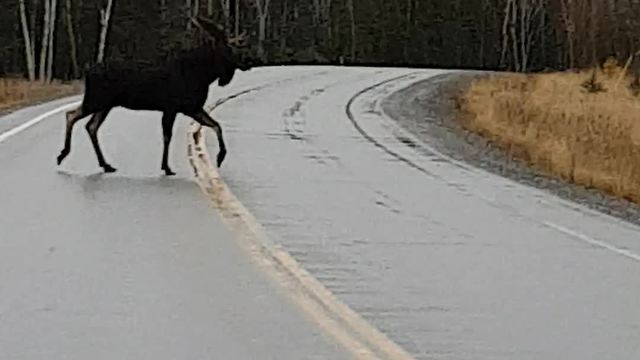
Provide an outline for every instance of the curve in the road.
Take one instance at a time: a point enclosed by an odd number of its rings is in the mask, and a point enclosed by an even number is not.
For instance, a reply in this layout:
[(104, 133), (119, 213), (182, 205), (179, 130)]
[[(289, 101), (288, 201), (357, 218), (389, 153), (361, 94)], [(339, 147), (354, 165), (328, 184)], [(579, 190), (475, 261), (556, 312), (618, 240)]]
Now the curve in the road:
[[(436, 157), (441, 159), (466, 171), (482, 172), (491, 176), (496, 176), (483, 169), (470, 166), (443, 153), (426, 143), (420, 140), (414, 135), (397, 125), (393, 119), (389, 116), (381, 105), (381, 101), (375, 101), (375, 111), (383, 117), (385, 121), (393, 125), (393, 135), (401, 143), (406, 144), (409, 148), (419, 147), (424, 153), (428, 153), (431, 158)], [(351, 109), (353, 103), (361, 96), (383, 85), (409, 77), (411, 73), (378, 83), (364, 89), (351, 98), (346, 106), (346, 110), (347, 116), (361, 134), (376, 146), (424, 174), (433, 177), (438, 177), (415, 162), (398, 154), (383, 144), (379, 142), (362, 127), (353, 113)], [(604, 241), (598, 240), (581, 233), (577, 230), (568, 228), (550, 221), (545, 221), (540, 224), (567, 235), (577, 240), (627, 258), (636, 261), (640, 262), (640, 254)], [(622, 223), (620, 219), (593, 210), (580, 205), (567, 202), (569, 207), (585, 212), (608, 217), (612, 220)], [(508, 182), (517, 183), (509, 178), (501, 178)], [(564, 199), (557, 199), (561, 202), (566, 202)], [(397, 88), (394, 92), (403, 90)], [(387, 97), (392, 94), (386, 94)], [(518, 209), (512, 209), (514, 212)]]
[[(448, 161), (401, 130), (380, 108), (380, 99), (412, 82), (407, 70), (390, 70), (384, 74), (370, 69), (340, 69), (312, 68), (301, 71), (267, 69), (258, 77), (242, 77), (216, 105), (233, 121), (227, 123), (234, 160), (226, 163), (224, 182), (209, 160), (204, 136), (192, 136), (199, 128), (188, 128), (185, 147), (200, 185), (253, 260), (265, 267), (300, 308), (328, 333), (361, 360), (407, 355), (405, 349), (420, 358), (494, 359), (608, 356), (620, 357), (639, 353), (636, 309), (638, 262), (637, 228), (630, 228), (604, 217), (568, 209), (565, 204), (537, 190), (514, 185), (494, 175)], [(43, 163), (55, 141), (47, 134), (54, 126), (44, 123), (23, 134), (26, 140), (39, 139), (28, 153), (25, 142), (6, 141), (8, 151), (0, 156), (8, 170), (0, 174), (4, 197), (15, 203), (24, 202), (24, 211), (9, 213), (0, 222), (13, 238), (32, 240), (0, 242), (8, 254), (48, 244), (30, 233), (33, 229), (66, 236), (62, 244), (80, 244), (98, 266), (110, 267), (110, 261), (134, 250), (126, 276), (149, 271), (139, 259), (160, 259), (155, 252), (175, 255), (165, 231), (178, 238), (181, 231), (168, 222), (155, 229), (140, 231), (137, 248), (119, 247), (111, 241), (90, 242), (113, 230), (123, 236), (122, 219), (101, 208), (106, 204), (134, 207), (129, 213), (137, 217), (148, 208), (176, 206), (168, 190), (181, 191), (186, 206), (176, 207), (182, 225), (197, 226), (208, 217), (201, 204), (176, 183), (164, 188), (139, 186), (140, 196), (130, 201), (123, 186), (103, 188), (89, 180), (93, 192), (101, 192), (99, 201), (74, 192), (73, 182), (59, 179), (45, 171), (26, 168), (25, 163)], [(118, 137), (113, 151), (139, 172), (150, 160), (150, 151)], [(28, 207), (34, 200), (8, 189), (33, 186), (33, 197), (55, 194), (69, 204), (70, 214), (60, 215), (56, 202)], [(282, 110), (295, 110), (302, 126), (294, 134), (307, 142), (289, 136), (271, 137), (282, 125)], [(209, 281), (198, 282), (203, 271), (189, 272), (190, 266), (175, 260), (153, 271), (171, 270), (206, 287)], [(181, 262), (195, 258), (207, 266), (195, 270), (215, 271), (209, 257), (177, 251)], [(70, 256), (57, 266), (99, 268), (89, 261)], [(36, 261), (30, 261), (31, 268), (20, 269), (42, 282), (47, 271)], [(134, 225), (141, 230), (147, 223), (162, 222), (163, 212), (153, 211)], [(85, 205), (93, 206), (107, 221), (98, 221), (84, 212)], [(208, 243), (208, 231), (219, 231), (208, 226), (191, 231)], [(81, 240), (77, 228), (88, 233), (103, 230), (95, 239)], [(173, 306), (192, 298), (158, 297)], [(90, 307), (93, 293), (74, 288)], [(228, 246), (218, 250), (222, 261), (232, 240), (207, 247)], [(81, 165), (94, 164), (91, 154), (79, 154)], [(21, 264), (9, 258), (5, 269), (20, 268)], [(144, 123), (136, 122), (134, 132), (147, 133)], [(28, 287), (29, 281), (16, 281), (8, 287)], [(289, 82), (302, 86), (302, 98)], [(180, 350), (191, 349), (185, 336)], [(152, 287), (155, 283), (141, 280), (138, 285)], [(55, 219), (55, 226), (36, 219)], [(118, 268), (108, 275), (117, 282)], [(416, 78), (432, 76), (435, 72), (426, 71)], [(20, 324), (22, 317), (13, 315), (13, 324)], [(134, 184), (125, 171), (124, 183)], [(151, 149), (154, 139), (143, 142)], [(24, 315), (35, 319), (35, 315), (25, 310)], [(26, 219), (33, 211), (35, 222)], [(131, 151), (143, 151), (131, 158)], [(80, 279), (89, 280), (94, 272)], [(221, 281), (234, 282), (226, 276)]]
[[(546, 194), (510, 184), (477, 171), (468, 165), (449, 162), (397, 130), (377, 107), (380, 99), (413, 82), (404, 76), (412, 70), (389, 70), (384, 74), (376, 74), (370, 69), (332, 69), (329, 75), (308, 80), (298, 91), (283, 86), (220, 108), (220, 116), (236, 119), (229, 123), (236, 156), (224, 171), (225, 182), (274, 238), (333, 293), (418, 358), (535, 358), (540, 355), (599, 353), (605, 348), (619, 354), (633, 352), (619, 336), (629, 321), (629, 304), (636, 292), (629, 286), (637, 269), (625, 259), (575, 241), (575, 236), (546, 226), (544, 220), (579, 229), (590, 237), (634, 254), (639, 252), (632, 238), (637, 231), (600, 217), (585, 221), (585, 214), (571, 211)], [(292, 139), (282, 127), (282, 113), (294, 108), (301, 127)], [(582, 334), (594, 337), (601, 346), (576, 347)], [(398, 75), (401, 79), (386, 86), (370, 87)], [(424, 71), (415, 81), (436, 75), (438, 71)], [(583, 314), (591, 310), (601, 315), (595, 320)], [(398, 156), (428, 171), (427, 175), (402, 160)], [(618, 295), (605, 303), (604, 295), (616, 291)], [(330, 85), (332, 91), (316, 91)], [(591, 281), (603, 275), (607, 281)], [(343, 84), (332, 87), (338, 78)], [(637, 332), (627, 331), (629, 339)], [(280, 130), (280, 137), (270, 136)], [(530, 340), (532, 333), (539, 341)]]
[[(394, 77), (377, 83), (367, 87), (358, 92), (351, 97), (345, 106), (345, 112), (349, 120), (357, 131), (368, 141), (375, 146), (381, 149), (385, 152), (411, 167), (424, 174), (431, 177), (436, 177), (438, 176), (417, 163), (393, 150), (369, 134), (362, 126), (353, 112), (352, 107), (354, 103), (362, 96), (380, 87), (397, 81), (406, 79), (420, 72), (416, 72)], [(423, 146), (420, 142), (416, 140), (412, 139), (412, 135), (408, 134), (403, 137), (395, 136), (397, 139), (411, 147)], [(383, 110), (378, 106), (379, 102), (375, 102), (376, 109), (371, 111), (381, 114)], [(466, 166), (451, 162), (466, 169)], [(424, 146), (428, 148), (428, 144)], [(410, 139), (408, 141), (404, 139)], [(430, 152), (435, 153), (430, 150)]]
[[(411, 355), (364, 319), (352, 309), (342, 302), (317, 279), (306, 270), (287, 252), (272, 242), (260, 224), (232, 192), (217, 171), (215, 165), (211, 162), (206, 143), (206, 137), (201, 133), (203, 129), (193, 122), (188, 137), (188, 156), (196, 178), (203, 192), (212, 202), (229, 228), (234, 230), (252, 258), (281, 285), (288, 289), (288, 294), (300, 308), (306, 312), (320, 327), (353, 354), (356, 358), (364, 360), (382, 359), (397, 360), (414, 360)], [(269, 84), (252, 88), (223, 98), (210, 107), (210, 111), (240, 96), (268, 88)]]
[[(401, 155), (370, 135), (357, 119), (352, 110), (353, 103), (360, 97), (382, 86), (405, 79), (420, 72), (415, 72), (382, 81), (365, 88), (350, 98), (345, 108), (346, 115), (359, 133), (375, 146), (420, 172), (430, 177), (442, 180), (447, 180), (431, 172), (407, 157)], [(483, 172), (491, 176), (496, 176), (480, 168), (472, 167), (448, 156), (426, 143), (420, 140), (414, 135), (398, 126), (380, 105), (381, 101), (376, 100), (373, 105), (374, 109), (370, 110), (381, 116), (392, 128), (392, 134), (398, 142), (406, 145), (410, 148), (419, 148), (431, 158), (436, 157), (467, 171)], [(628, 258), (635, 261), (640, 261), (640, 255), (630, 250), (616, 246), (607, 242), (595, 239), (583, 234), (576, 230), (568, 228), (550, 221), (540, 223), (575, 239)], [(570, 204), (572, 208), (578, 208), (582, 211), (609, 217), (616, 222), (621, 220), (581, 206), (577, 204)], [(392, 92), (400, 91), (409, 85), (405, 85), (400, 89), (396, 89)], [(502, 178), (506, 181), (516, 183), (510, 179)], [(392, 95), (387, 93), (384, 97)], [(515, 213), (518, 209), (512, 209)], [(566, 200), (558, 199), (563, 202)]]
[(405, 74), (407, 75), (402, 75), (388, 79), (365, 88), (358, 92), (350, 98), (345, 107), (345, 111), (349, 119), (358, 132), (371, 143), (394, 157), (419, 171), (425, 174), (432, 176), (433, 174), (427, 171), (427, 170), (408, 159), (388, 148), (367, 133), (361, 126), (356, 119), (351, 108), (353, 103), (361, 96), (372, 90), (389, 83), (403, 79), (405, 79), (413, 74)]

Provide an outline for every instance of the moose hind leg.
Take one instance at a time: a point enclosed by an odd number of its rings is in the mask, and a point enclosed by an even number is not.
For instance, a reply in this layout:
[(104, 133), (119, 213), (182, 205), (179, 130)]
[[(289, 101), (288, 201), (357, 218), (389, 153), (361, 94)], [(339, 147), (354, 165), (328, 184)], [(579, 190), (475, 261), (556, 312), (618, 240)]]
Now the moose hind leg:
[(105, 161), (105, 160), (100, 147), (97, 135), (100, 127), (104, 122), (110, 110), (110, 109), (96, 113), (90, 120), (87, 124), (86, 127), (88, 133), (98, 160), (99, 166), (103, 168), (106, 173), (111, 173), (117, 170), (110, 165)]
[(177, 113), (165, 112), (162, 117), (163, 137), (163, 146), (162, 165), (161, 169), (164, 171), (167, 176), (172, 176), (176, 173), (172, 171), (168, 164), (169, 148), (172, 136), (173, 128), (175, 121)]
[(226, 156), (227, 152), (220, 124), (216, 121), (204, 110), (200, 110), (194, 114), (189, 116), (196, 120), (200, 124), (211, 128), (215, 131), (217, 136), (219, 148), (219, 152), (217, 156), (217, 166), (220, 167)]
[(71, 143), (73, 128), (76, 122), (90, 114), (85, 111), (83, 105), (67, 112), (66, 115), (66, 122), (65, 135), (64, 146), (57, 158), (57, 164), (60, 165), (65, 158), (69, 155), (71, 148)]

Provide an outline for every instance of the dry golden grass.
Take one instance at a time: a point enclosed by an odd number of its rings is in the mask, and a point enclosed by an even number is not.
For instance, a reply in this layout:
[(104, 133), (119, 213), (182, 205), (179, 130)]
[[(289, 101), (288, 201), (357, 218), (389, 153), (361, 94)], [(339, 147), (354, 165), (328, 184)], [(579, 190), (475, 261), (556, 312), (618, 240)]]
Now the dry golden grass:
[(76, 94), (81, 90), (81, 86), (80, 82), (66, 83), (55, 81), (49, 84), (40, 82), (30, 82), (23, 79), (15, 78), (0, 78), (0, 111), (3, 111), (35, 102), (53, 99), (64, 96)]
[[(607, 92), (587, 93), (580, 85), (591, 77), (591, 70), (580, 73), (559, 73), (532, 75), (508, 74), (477, 80), (461, 99), (461, 105), (466, 114), (462, 120), (465, 127), (485, 136), (517, 157), (522, 158), (543, 171), (576, 183), (605, 191), (616, 196), (640, 203), (640, 98), (634, 97), (629, 89), (630, 78), (622, 75), (623, 71), (620, 67), (609, 64), (596, 76), (603, 84)], [(622, 78), (617, 89), (614, 85)]]

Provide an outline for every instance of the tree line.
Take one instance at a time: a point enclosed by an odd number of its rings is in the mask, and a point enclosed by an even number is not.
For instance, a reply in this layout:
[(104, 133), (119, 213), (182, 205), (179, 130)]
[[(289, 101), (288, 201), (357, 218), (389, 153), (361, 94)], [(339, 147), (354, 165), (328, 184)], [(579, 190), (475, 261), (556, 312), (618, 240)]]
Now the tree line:
[(180, 46), (187, 46), (194, 31), (190, 18), (197, 15), (207, 16), (223, 25), (231, 36), (246, 31), (249, 41), (246, 51), (268, 63), (345, 64), (374, 64), (503, 70), (527, 72), (582, 68), (592, 66), (611, 56), (623, 61), (640, 49), (640, 0), (287, 0), (2, 0), (4, 7), (0, 25), (0, 75), (20, 75), (34, 80), (73, 79), (81, 77), (85, 67), (102, 61), (117, 60), (145, 62), (165, 57)]

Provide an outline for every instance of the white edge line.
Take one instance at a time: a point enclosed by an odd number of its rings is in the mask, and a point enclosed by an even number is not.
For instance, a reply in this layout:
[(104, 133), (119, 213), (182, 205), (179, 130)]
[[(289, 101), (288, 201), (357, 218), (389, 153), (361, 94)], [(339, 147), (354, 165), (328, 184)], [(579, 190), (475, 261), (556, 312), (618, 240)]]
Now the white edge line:
[[(425, 76), (420, 79), (414, 79), (406, 85), (399, 89), (395, 89), (385, 97), (380, 99), (376, 105), (376, 109), (387, 124), (391, 125), (393, 130), (410, 139), (434, 154), (451, 163), (472, 172), (492, 178), (498, 178), (507, 183), (516, 187), (523, 187), (535, 194), (539, 194), (544, 196), (544, 202), (549, 204), (556, 203), (567, 207), (575, 211), (580, 212), (586, 215), (604, 220), (625, 228), (630, 231), (640, 231), (640, 226), (609, 214), (598, 211), (582, 204), (565, 199), (548, 191), (522, 183), (510, 178), (498, 175), (483, 168), (468, 164), (453, 158), (441, 152), (403, 128), (387, 113), (381, 105), (384, 100), (393, 94), (417, 83), (434, 77), (428, 74), (422, 74)], [(450, 70), (434, 76), (446, 74), (456, 73), (456, 70)]]
[(551, 222), (544, 222), (544, 225), (548, 227), (582, 241), (591, 245), (605, 249), (613, 252), (617, 254), (639, 262), (640, 262), (640, 255), (636, 254), (631, 251), (625, 249), (619, 248), (615, 246), (605, 242), (591, 238), (590, 237), (565, 227)]
[(16, 135), (22, 132), (44, 120), (49, 117), (67, 109), (77, 106), (81, 103), (81, 101), (77, 101), (72, 103), (66, 104), (44, 113), (28, 121), (6, 131), (0, 134), (0, 143), (4, 142), (11, 137)]
[[(386, 123), (392, 126), (392, 131), (398, 132), (419, 144), (436, 155), (470, 171), (487, 175), (492, 178), (498, 178), (513, 184), (517, 187), (521, 186), (535, 192), (540, 192), (548, 196), (551, 196), (554, 200), (569, 206), (576, 211), (588, 213), (593, 216), (602, 217), (613, 222), (626, 227), (630, 230), (636, 230), (639, 228), (634, 224), (628, 223), (613, 216), (596, 211), (577, 203), (573, 203), (537, 188), (520, 183), (511, 179), (496, 175), (484, 169), (473, 166), (457, 160), (439, 151), (401, 127), (397, 123), (382, 107), (383, 98), (376, 102), (376, 110), (381, 116)], [(541, 223), (546, 226), (578, 240), (600, 248), (605, 249), (622, 256), (640, 262), (640, 255), (633, 252), (593, 238), (563, 226), (550, 222), (546, 221)], [(427, 76), (420, 79), (411, 79), (408, 85), (404, 85), (399, 89), (394, 89), (387, 97), (414, 84), (432, 77), (427, 74), (423, 74)]]

